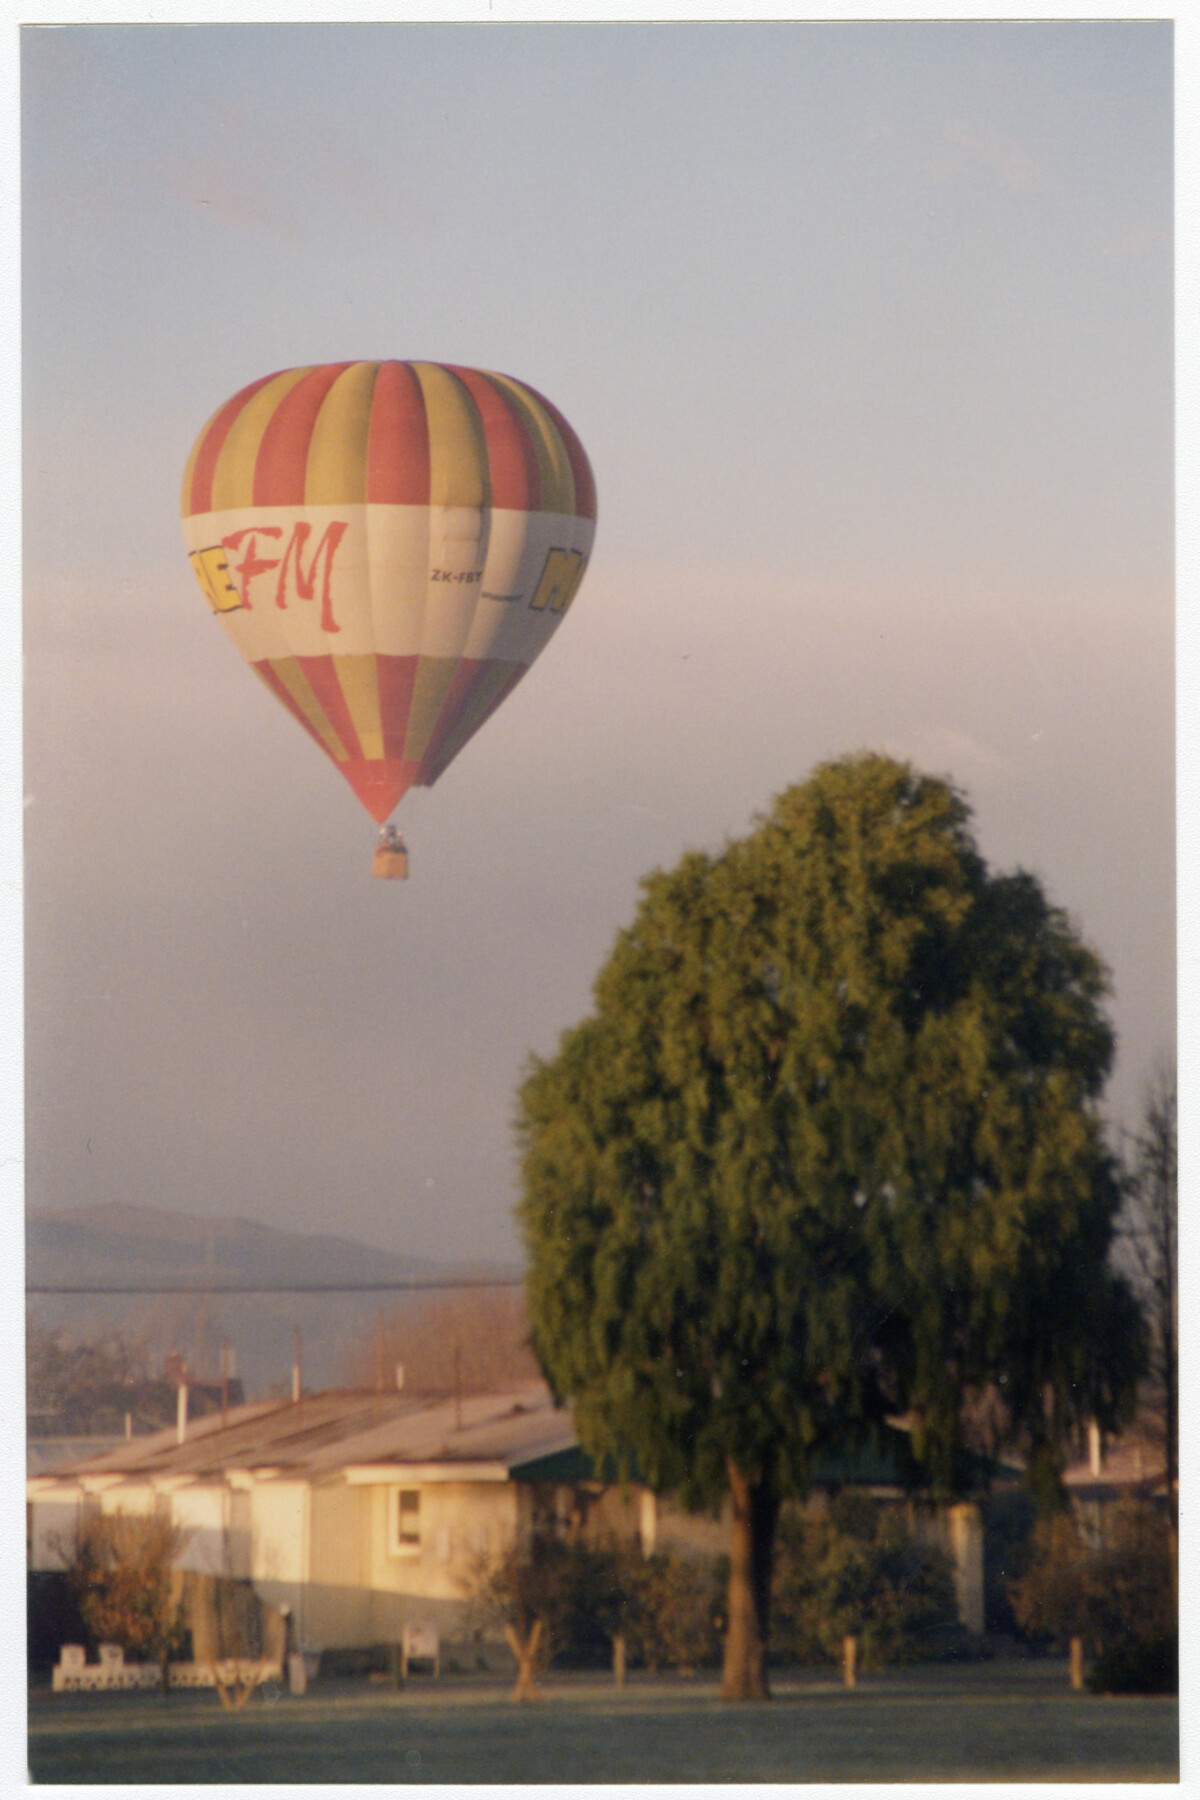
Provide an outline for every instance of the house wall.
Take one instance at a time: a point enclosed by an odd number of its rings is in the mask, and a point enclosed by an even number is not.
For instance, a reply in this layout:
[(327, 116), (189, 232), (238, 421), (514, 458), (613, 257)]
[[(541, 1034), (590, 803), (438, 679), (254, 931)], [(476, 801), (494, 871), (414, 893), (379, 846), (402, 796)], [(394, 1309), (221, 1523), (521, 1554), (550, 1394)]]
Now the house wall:
[(101, 1511), (108, 1516), (119, 1512), (128, 1515), (145, 1517), (154, 1513), (156, 1509), (156, 1492), (150, 1484), (136, 1484), (130, 1483), (104, 1490), (98, 1495)]
[(80, 1514), (81, 1496), (79, 1489), (65, 1488), (35, 1496), (29, 1504), (29, 1546), (30, 1568), (35, 1571), (62, 1569), (74, 1541)]
[(971, 1501), (951, 1506), (925, 1507), (910, 1504), (907, 1510), (910, 1528), (920, 1540), (943, 1549), (953, 1560), (957, 1607), (960, 1622), (971, 1632), (981, 1635), (985, 1629), (983, 1531), (980, 1508)]
[(729, 1552), (731, 1505), (726, 1499), (719, 1512), (691, 1513), (669, 1496), (655, 1496), (647, 1491), (641, 1507), (641, 1532), (644, 1550), (649, 1554), (656, 1550), (682, 1555), (715, 1557)]
[(311, 1550), (303, 1610), (303, 1648), (359, 1646), (374, 1641), (370, 1586), (371, 1491), (338, 1481), (312, 1487), (309, 1522)]
[(272, 1606), (288, 1606), (294, 1620), (297, 1648), (308, 1648), (307, 1604), (309, 1549), (309, 1488), (307, 1482), (282, 1480), (257, 1483), (249, 1489), (250, 1576), (260, 1596)]
[(244, 1541), (248, 1536), (248, 1521), (238, 1533), (234, 1528), (232, 1503), (235, 1497), (223, 1484), (206, 1484), (178, 1489), (171, 1497), (171, 1518), (186, 1536), (175, 1566), (198, 1574), (235, 1575), (243, 1573), (248, 1559), (248, 1546)]
[[(360, 1491), (369, 1496), (370, 1515), (368, 1580), (373, 1640), (398, 1641), (405, 1624), (431, 1625), (446, 1637), (468, 1636), (483, 1622), (476, 1596), (481, 1581), (519, 1536), (521, 1509), (517, 1485), (507, 1482), (457, 1482), (409, 1484), (377, 1484)], [(396, 1533), (396, 1500), (401, 1488), (414, 1486), (419, 1493), (419, 1541), (414, 1547), (399, 1545)]]

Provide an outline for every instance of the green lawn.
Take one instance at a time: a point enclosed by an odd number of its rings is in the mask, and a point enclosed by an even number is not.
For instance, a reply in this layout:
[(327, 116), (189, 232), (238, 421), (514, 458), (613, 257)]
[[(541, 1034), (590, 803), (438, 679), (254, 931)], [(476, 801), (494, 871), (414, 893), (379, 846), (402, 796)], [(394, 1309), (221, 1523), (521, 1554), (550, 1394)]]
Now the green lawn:
[(30, 1768), (33, 1781), (60, 1783), (284, 1782), (559, 1783), (666, 1781), (1174, 1781), (1178, 1771), (1178, 1706), (1173, 1698), (1102, 1698), (1071, 1693), (1062, 1663), (1006, 1663), (910, 1671), (866, 1679), (854, 1693), (813, 1677), (777, 1676), (770, 1704), (724, 1706), (711, 1679), (634, 1679), (620, 1692), (601, 1677), (549, 1676), (541, 1703), (514, 1707), (495, 1681), (413, 1681), (404, 1692), (363, 1682), (315, 1683), (304, 1699), (256, 1697), (239, 1716), (225, 1713), (213, 1694), (52, 1696), (42, 1688), (30, 1695)]

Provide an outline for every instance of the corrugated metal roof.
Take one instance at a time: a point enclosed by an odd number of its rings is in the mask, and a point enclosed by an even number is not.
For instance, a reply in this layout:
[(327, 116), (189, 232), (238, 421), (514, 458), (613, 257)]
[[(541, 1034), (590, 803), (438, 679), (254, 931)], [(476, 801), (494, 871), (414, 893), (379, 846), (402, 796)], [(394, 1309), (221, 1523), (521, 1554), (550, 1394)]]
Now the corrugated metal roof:
[(214, 1478), (239, 1470), (270, 1469), (305, 1479), (322, 1479), (356, 1465), (496, 1462), (510, 1466), (568, 1447), (576, 1441), (569, 1414), (555, 1407), (545, 1383), (534, 1381), (499, 1394), (440, 1397), (334, 1390), (305, 1396), (298, 1402), (253, 1402), (230, 1410), (223, 1425), (219, 1414), (189, 1423), (184, 1443), (178, 1444), (174, 1428), (122, 1444), (107, 1454), (86, 1456), (53, 1471), (64, 1480), (100, 1475), (146, 1481), (171, 1477)]
[[(293, 1401), (259, 1401), (229, 1409), (224, 1425), (218, 1413), (190, 1423), (182, 1446), (172, 1428), (60, 1466), (42, 1481), (104, 1476), (131, 1481), (221, 1479), (234, 1472), (266, 1471), (305, 1480), (324, 1481), (346, 1473), (360, 1481), (374, 1479), (377, 1471), (414, 1465), (440, 1471), (466, 1464), (496, 1480), (515, 1475), (524, 1480), (616, 1479), (616, 1466), (607, 1460), (598, 1469), (579, 1447), (569, 1411), (555, 1407), (545, 1382), (534, 1380), (500, 1393), (460, 1397), (349, 1390), (327, 1390)], [(817, 1486), (918, 1487), (922, 1484), (903, 1424), (892, 1420), (886, 1429), (861, 1443), (817, 1457), (813, 1473)], [(1016, 1475), (1014, 1467), (964, 1455), (956, 1472), (962, 1491), (985, 1486), (990, 1477)]]

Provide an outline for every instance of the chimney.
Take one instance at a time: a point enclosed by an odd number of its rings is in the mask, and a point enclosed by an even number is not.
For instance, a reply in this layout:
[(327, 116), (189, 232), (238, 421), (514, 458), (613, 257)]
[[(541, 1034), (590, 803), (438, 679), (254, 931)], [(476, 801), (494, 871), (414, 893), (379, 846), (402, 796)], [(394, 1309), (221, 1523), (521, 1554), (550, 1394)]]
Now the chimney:
[(1102, 1472), (1102, 1439), (1099, 1424), (1093, 1419), (1089, 1424), (1088, 1434), (1090, 1471), (1093, 1477), (1098, 1478)]
[(177, 1390), (177, 1415), (176, 1428), (177, 1444), (181, 1445), (185, 1442), (188, 1412), (188, 1387), (186, 1378), (181, 1380)]

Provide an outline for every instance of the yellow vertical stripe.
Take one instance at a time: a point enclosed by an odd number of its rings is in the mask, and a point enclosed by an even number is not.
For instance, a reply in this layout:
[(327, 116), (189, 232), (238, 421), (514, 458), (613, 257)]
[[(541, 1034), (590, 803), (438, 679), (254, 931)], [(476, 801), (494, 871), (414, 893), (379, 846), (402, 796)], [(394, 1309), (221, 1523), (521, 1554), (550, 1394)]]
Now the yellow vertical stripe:
[(490, 483), (486, 442), (476, 408), (462, 383), (446, 369), (430, 363), (416, 362), (411, 365), (420, 383), (426, 407), (430, 449), (430, 503), (437, 506), (485, 508), (491, 505)]
[(422, 656), (418, 664), (408, 716), (404, 749), (404, 760), (419, 761), (427, 747), (458, 665), (458, 658)]
[(382, 760), (385, 754), (378, 688), (376, 658), (373, 653), (333, 657), (334, 669), (361, 745), (363, 757), (368, 760)]
[(319, 410), (310, 441), (306, 468), (305, 503), (309, 505), (365, 504), (367, 496), (367, 457), (372, 399), (378, 363), (356, 363), (336, 378)]
[(290, 391), (311, 370), (300, 368), (283, 372), (253, 395), (238, 415), (217, 458), (212, 489), (211, 511), (219, 511), (252, 505), (255, 462), (263, 434), (275, 409)]
[(573, 514), (575, 510), (574, 478), (568, 453), (558, 430), (548, 413), (520, 383), (500, 374), (489, 373), (488, 379), (505, 394), (533, 441), (541, 478), (541, 511)]

